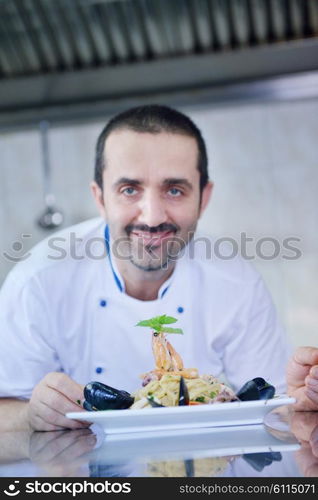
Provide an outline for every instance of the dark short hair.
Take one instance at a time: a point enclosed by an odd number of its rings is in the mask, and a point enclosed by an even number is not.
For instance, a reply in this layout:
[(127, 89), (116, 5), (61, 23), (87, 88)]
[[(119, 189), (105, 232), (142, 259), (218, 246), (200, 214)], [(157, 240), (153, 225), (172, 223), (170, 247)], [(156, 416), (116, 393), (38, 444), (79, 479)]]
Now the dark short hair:
[(121, 129), (127, 129), (142, 133), (154, 133), (167, 132), (181, 134), (195, 138), (198, 148), (198, 168), (200, 175), (200, 194), (208, 181), (208, 161), (205, 143), (200, 131), (190, 118), (178, 111), (169, 107), (160, 105), (145, 105), (129, 109), (113, 117), (107, 124), (99, 135), (96, 146), (95, 167), (95, 172), (94, 179), (101, 189), (103, 188), (103, 171), (105, 167), (104, 148), (105, 142), (107, 138), (113, 131)]

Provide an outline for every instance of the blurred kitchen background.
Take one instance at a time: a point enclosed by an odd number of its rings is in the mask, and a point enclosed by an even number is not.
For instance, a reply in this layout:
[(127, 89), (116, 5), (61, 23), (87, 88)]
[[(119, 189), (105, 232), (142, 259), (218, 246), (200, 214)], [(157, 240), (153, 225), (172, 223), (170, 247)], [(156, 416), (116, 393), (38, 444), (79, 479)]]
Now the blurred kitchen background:
[[(93, 176), (94, 150), (97, 136), (110, 116), (131, 106), (146, 103), (159, 103), (173, 106), (189, 114), (201, 129), (208, 146), (211, 179), (215, 182), (214, 197), (200, 223), (200, 229), (219, 238), (230, 237), (240, 242), (242, 232), (253, 239), (247, 246), (249, 254), (256, 257), (251, 261), (261, 272), (271, 292), (283, 323), (295, 345), (318, 345), (318, 67), (318, 0), (0, 0), (0, 270), (0, 285), (14, 264), (12, 259), (21, 257), (36, 243), (56, 230), (97, 215), (89, 190), (89, 183)], [(299, 239), (295, 245), (302, 255), (293, 261), (282, 257), (295, 255), (286, 251), (272, 259), (273, 243), (267, 240), (261, 248), (265, 258), (256, 255), (256, 243), (262, 238), (275, 238), (282, 248), (284, 239), (291, 237)], [(45, 209), (44, 192), (48, 204), (58, 208), (52, 220), (58, 227), (43, 229), (36, 222)]]

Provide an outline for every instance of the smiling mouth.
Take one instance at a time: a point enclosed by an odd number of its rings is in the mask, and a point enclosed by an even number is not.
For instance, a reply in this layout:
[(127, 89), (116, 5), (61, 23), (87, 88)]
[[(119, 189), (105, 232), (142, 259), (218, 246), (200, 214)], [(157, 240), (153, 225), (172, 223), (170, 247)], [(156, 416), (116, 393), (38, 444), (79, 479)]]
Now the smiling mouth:
[(137, 238), (142, 240), (145, 245), (149, 246), (149, 245), (153, 247), (158, 246), (164, 241), (174, 236), (174, 232), (172, 231), (166, 231), (154, 233), (143, 231), (139, 231), (135, 230), (137, 231), (132, 231), (131, 234), (132, 235)]

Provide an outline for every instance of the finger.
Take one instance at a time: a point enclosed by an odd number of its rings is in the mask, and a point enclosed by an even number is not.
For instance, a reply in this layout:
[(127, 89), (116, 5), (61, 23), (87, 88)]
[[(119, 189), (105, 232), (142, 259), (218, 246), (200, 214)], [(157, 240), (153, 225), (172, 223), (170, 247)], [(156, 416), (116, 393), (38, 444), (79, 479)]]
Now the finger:
[(311, 446), (313, 455), (317, 458), (318, 458), (318, 424), (313, 431), (310, 437), (310, 441), (309, 441)]
[(66, 430), (63, 427), (56, 425), (50, 423), (45, 420), (44, 419), (41, 415), (36, 414), (32, 416), (32, 419), (30, 423), (31, 427), (36, 431), (55, 431)]
[(69, 463), (74, 463), (75, 460), (79, 460), (85, 455), (93, 449), (96, 444), (97, 438), (92, 432), (90, 435), (80, 437), (61, 450), (60, 454), (55, 456), (57, 465), (62, 462)]
[(292, 360), (288, 363), (286, 373), (286, 377), (289, 390), (301, 387), (304, 385), (304, 380), (308, 375), (310, 370), (309, 366), (302, 365), (298, 364), (292, 357)]
[(318, 364), (318, 348), (313, 347), (309, 346), (301, 346), (303, 347), (298, 347), (295, 352), (293, 357), (294, 357), (295, 362), (301, 365), (308, 365), (312, 366)]
[(307, 436), (306, 440), (308, 441), (310, 435), (318, 425), (318, 412), (308, 411), (301, 412), (290, 412), (290, 418), (292, 425), (295, 429), (295, 430), (299, 430), (303, 429)]
[(304, 441), (308, 442), (310, 438), (311, 433), (318, 423), (315, 412), (303, 411), (305, 412), (292, 412), (290, 415), (290, 424), (292, 432), (293, 432), (298, 440)]
[(315, 406), (314, 406), (313, 410), (318, 411), (318, 392), (314, 391), (313, 390), (306, 387), (305, 392), (306, 395)]
[(39, 402), (40, 414), (39, 414), (43, 419), (47, 423), (58, 427), (62, 429), (76, 429), (86, 427), (92, 424), (90, 423), (80, 422), (75, 420), (66, 418), (63, 414), (47, 405), (43, 402)]
[(313, 455), (310, 446), (302, 446), (302, 448), (295, 452), (295, 457), (300, 469), (301, 473), (306, 477), (316, 477), (318, 465), (317, 460)]
[(58, 444), (58, 447), (61, 447), (60, 443), (64, 443), (63, 447), (68, 446), (71, 440), (75, 440), (81, 437), (93, 434), (92, 430), (85, 428), (81, 429), (73, 430), (63, 430), (47, 432), (44, 433), (35, 431), (31, 435), (30, 446), (34, 452), (38, 453), (42, 453), (43, 450), (51, 449)]
[[(286, 373), (288, 386), (290, 386), (290, 388), (301, 387), (304, 385), (304, 379), (309, 373), (312, 365), (307, 362), (315, 357), (312, 353), (312, 348), (302, 347), (297, 349), (288, 364)], [(316, 349), (313, 350), (316, 351)]]
[(316, 365), (311, 368), (309, 373), (310, 377), (314, 379), (318, 384), (318, 365)]
[[(49, 407), (60, 413), (61, 415), (65, 416), (66, 413), (71, 412), (80, 412), (85, 411), (79, 405), (70, 400), (61, 393), (51, 388), (50, 389), (42, 392), (40, 400)], [(87, 425), (90, 423), (83, 420), (83, 424)]]
[(30, 441), (30, 450), (32, 450), (32, 453), (41, 454), (43, 449), (50, 448), (52, 442), (57, 439), (58, 435), (59, 437), (67, 433), (72, 431), (63, 430), (65, 431), (48, 431), (44, 433), (35, 431), (31, 434)]
[[(58, 430), (60, 431), (44, 432), (46, 433), (41, 432), (33, 433), (39, 435), (39, 443), (31, 443), (30, 451), (32, 452), (32, 459), (36, 460), (39, 462), (48, 462), (61, 451), (59, 450), (64, 448), (58, 443), (64, 443), (68, 440), (68, 435), (77, 432), (76, 430)], [(45, 439), (46, 435), (50, 435), (50, 439), (48, 440)]]
[(312, 377), (310, 373), (305, 379), (305, 385), (306, 385), (308, 389), (312, 390), (313, 392), (317, 392), (318, 394), (318, 379)]
[(318, 465), (317, 461), (310, 466), (312, 467), (308, 467), (306, 474), (306, 477), (310, 477), (315, 478), (318, 476)]
[(76, 442), (80, 441), (82, 437), (95, 436), (89, 429), (80, 429), (78, 430), (72, 430), (58, 431), (46, 433), (39, 433), (41, 438), (47, 434), (52, 434), (52, 439), (47, 443), (44, 439), (43, 446), (32, 447), (33, 456), (40, 462), (51, 462), (56, 457), (61, 455), (64, 451), (66, 449), (73, 446)]
[[(81, 401), (84, 397), (83, 392), (83, 387), (79, 384), (78, 384), (73, 380), (69, 377), (62, 373), (50, 373), (46, 378), (46, 382), (47, 386), (56, 391), (60, 393), (68, 399), (75, 404), (76, 401), (79, 400)], [(78, 410), (78, 404), (77, 407)]]

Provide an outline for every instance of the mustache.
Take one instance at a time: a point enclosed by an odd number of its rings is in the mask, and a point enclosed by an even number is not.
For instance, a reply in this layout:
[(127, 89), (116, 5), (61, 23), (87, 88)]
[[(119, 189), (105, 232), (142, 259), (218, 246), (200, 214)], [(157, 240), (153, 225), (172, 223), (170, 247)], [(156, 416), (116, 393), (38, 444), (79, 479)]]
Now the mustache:
[(151, 227), (147, 225), (142, 224), (138, 225), (130, 225), (126, 226), (125, 230), (128, 235), (133, 231), (141, 231), (150, 233), (154, 234), (164, 232), (172, 232), (176, 233), (179, 229), (179, 227), (173, 224), (163, 223), (155, 227)]

